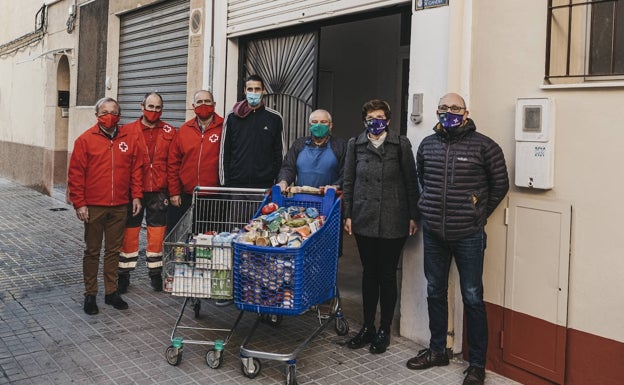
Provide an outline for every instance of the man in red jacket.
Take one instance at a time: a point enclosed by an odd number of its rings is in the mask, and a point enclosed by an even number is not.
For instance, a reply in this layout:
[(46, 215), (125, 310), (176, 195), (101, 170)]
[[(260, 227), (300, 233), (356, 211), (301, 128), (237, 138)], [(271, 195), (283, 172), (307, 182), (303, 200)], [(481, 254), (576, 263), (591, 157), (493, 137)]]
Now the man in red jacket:
[(137, 216), (128, 216), (122, 245), (119, 254), (118, 279), (118, 290), (120, 294), (126, 293), (130, 282), (130, 272), (136, 268), (139, 251), (139, 235), (144, 215), (146, 220), (147, 231), (146, 263), (152, 287), (155, 291), (162, 291), (162, 263), (163, 243), (166, 227), (168, 201), (167, 180), (167, 162), (170, 145), (177, 134), (175, 128), (161, 120), (163, 105), (162, 97), (156, 91), (145, 95), (141, 104), (142, 116), (125, 127), (138, 133), (144, 151), (143, 174), (143, 198), (141, 202), (142, 209)]
[(205, 90), (195, 92), (193, 106), (196, 117), (184, 123), (180, 128), (170, 148), (168, 170), (168, 178), (171, 207), (170, 214), (167, 220), (167, 233), (175, 226), (183, 214), (191, 206), (193, 189), (197, 186), (205, 186), (212, 187), (219, 186), (219, 176), (218, 171), (220, 146), (223, 122), (223, 118), (214, 112), (215, 104), (212, 93)]
[(132, 197), (132, 215), (136, 215), (141, 211), (143, 149), (135, 132), (117, 125), (120, 113), (119, 105), (114, 99), (106, 97), (97, 102), (95, 108), (98, 123), (79, 136), (75, 141), (68, 172), (68, 187), (71, 201), (75, 207), (77, 218), (84, 222), (85, 250), (83, 260), (83, 271), (85, 287), (84, 310), (86, 314), (93, 315), (99, 312), (96, 302), (98, 287), (97, 277), (102, 239), (105, 238), (103, 272), (105, 292), (105, 303), (119, 310), (127, 309), (128, 305), (117, 292), (117, 276), (118, 254), (122, 242), (127, 212), (126, 208)]

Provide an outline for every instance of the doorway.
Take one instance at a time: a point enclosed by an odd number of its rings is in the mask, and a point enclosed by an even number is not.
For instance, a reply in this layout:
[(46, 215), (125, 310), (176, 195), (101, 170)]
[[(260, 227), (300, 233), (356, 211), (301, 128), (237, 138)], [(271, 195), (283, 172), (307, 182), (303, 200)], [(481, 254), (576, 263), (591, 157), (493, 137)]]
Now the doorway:
[[(240, 62), (238, 92), (243, 91), (244, 79), (251, 74), (259, 74), (265, 81), (269, 95), (267, 102), (269, 106), (282, 113), (288, 146), (297, 138), (308, 134), (307, 125), (309, 112), (320, 107), (332, 113), (334, 127), (333, 135), (347, 139), (356, 136), (364, 130), (361, 115), (361, 107), (366, 101), (377, 98), (385, 100), (390, 104), (393, 115), (390, 127), (396, 133), (406, 134), (409, 69), (409, 54), (411, 27), (411, 9), (408, 5), (337, 17), (288, 29), (274, 30), (240, 38)], [(345, 313), (349, 317), (361, 323), (361, 265), (354, 237), (344, 234), (344, 247), (338, 270), (338, 283)], [(396, 318), (393, 327), (398, 327), (399, 323)], [(401, 270), (398, 275), (400, 289)], [(400, 307), (397, 303), (397, 318)], [(244, 96), (239, 93), (238, 101)]]
[(68, 153), (68, 129), (69, 107), (70, 71), (68, 58), (65, 54), (59, 57), (57, 68), (57, 101), (55, 111), (54, 159), (53, 174), (53, 186), (65, 186), (67, 179)]

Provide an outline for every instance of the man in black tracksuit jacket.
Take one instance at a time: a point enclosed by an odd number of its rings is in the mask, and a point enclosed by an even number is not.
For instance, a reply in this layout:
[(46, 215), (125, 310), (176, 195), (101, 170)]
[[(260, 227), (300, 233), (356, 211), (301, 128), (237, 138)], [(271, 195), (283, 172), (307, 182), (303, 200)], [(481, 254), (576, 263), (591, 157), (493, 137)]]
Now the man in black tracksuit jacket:
[(263, 80), (258, 75), (252, 75), (246, 80), (245, 92), (246, 98), (236, 103), (231, 112), (227, 114), (223, 128), (221, 146), (219, 168), (220, 181), (223, 186), (232, 187), (257, 188), (267, 188), (273, 185), (280, 169), (284, 152), (283, 120), (280, 113), (264, 105), (263, 98), (265, 91)]
[(424, 269), (427, 282), (429, 325), (431, 336), (429, 347), (407, 362), (407, 367), (411, 369), (424, 369), (434, 366), (448, 365), (449, 361), (446, 352), (448, 309), (447, 296), (449, 267), (453, 257), (458, 268), (462, 296), (467, 324), (467, 337), (469, 348), (469, 365), (463, 385), (482, 385), (485, 378), (485, 363), (488, 339), (487, 319), (483, 297), (483, 260), (486, 238), (484, 227), (488, 218), (506, 195), (509, 185), (507, 170), (502, 150), (492, 139), (476, 131), (475, 123), (469, 118), (464, 99), (456, 93), (446, 94), (440, 101), (437, 112), (440, 121), (434, 128), (434, 133), (422, 140), (417, 153), (417, 169), (422, 191), (418, 205), (423, 223)]

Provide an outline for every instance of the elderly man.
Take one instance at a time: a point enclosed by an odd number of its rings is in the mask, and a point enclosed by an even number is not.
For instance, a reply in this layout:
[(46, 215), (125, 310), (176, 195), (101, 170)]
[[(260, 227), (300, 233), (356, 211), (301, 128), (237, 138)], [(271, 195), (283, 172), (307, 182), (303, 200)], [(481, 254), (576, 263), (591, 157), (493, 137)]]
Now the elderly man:
[(309, 186), (314, 187), (331, 186), (335, 188), (341, 187), (343, 175), (347, 141), (341, 138), (332, 136), (333, 122), (329, 112), (321, 108), (312, 112), (309, 118), (309, 129), (310, 135), (297, 139), (289, 149), (283, 161), (277, 180), (282, 191), (292, 184), (299, 186)]
[(423, 190), (419, 204), (423, 225), (424, 257), (424, 270), (427, 282), (429, 325), (431, 336), (429, 348), (420, 351), (418, 355), (407, 361), (407, 368), (416, 370), (449, 364), (446, 348), (448, 312), (447, 293), (450, 262), (454, 258), (460, 277), (460, 286), (465, 310), (469, 353), (469, 365), (463, 385), (483, 385), (485, 378), (485, 364), (488, 341), (487, 317), (483, 296), (482, 274), (486, 236), (484, 229), (487, 219), (504, 198), (509, 188), (509, 183), (506, 165), (502, 150), (491, 138), (477, 132), (475, 124), (468, 116), (468, 111), (464, 100), (459, 94), (449, 93), (441, 98), (437, 110), (439, 121), (434, 128), (434, 133), (422, 140), (417, 153), (418, 178)]
[(130, 282), (130, 272), (136, 268), (139, 251), (139, 234), (144, 215), (146, 220), (147, 231), (146, 263), (152, 287), (155, 291), (162, 291), (162, 279), (161, 275), (162, 265), (163, 243), (166, 227), (168, 201), (167, 182), (167, 167), (169, 148), (176, 135), (175, 128), (160, 119), (163, 108), (163, 101), (160, 94), (153, 92), (145, 95), (141, 104), (142, 117), (124, 127), (136, 131), (141, 139), (144, 152), (143, 175), (143, 195), (141, 212), (135, 216), (128, 216), (123, 242), (119, 254), (118, 281), (118, 289), (120, 294), (126, 293)]
[(173, 206), (167, 224), (169, 231), (174, 227), (184, 213), (191, 206), (193, 189), (197, 186), (219, 187), (218, 161), (223, 127), (223, 118), (215, 113), (215, 102), (211, 91), (201, 90), (195, 93), (192, 104), (195, 114), (194, 118), (186, 122), (181, 126), (175, 139), (170, 148), (168, 174), (170, 199)]
[(84, 237), (86, 245), (83, 260), (83, 271), (85, 287), (84, 310), (86, 314), (93, 315), (99, 312), (96, 302), (98, 287), (97, 277), (102, 239), (105, 238), (103, 271), (105, 292), (105, 303), (121, 310), (128, 308), (128, 304), (122, 299), (117, 290), (117, 278), (118, 252), (122, 243), (127, 213), (127, 206), (132, 197), (132, 206), (131, 215), (138, 215), (141, 210), (143, 150), (140, 140), (135, 131), (118, 125), (120, 113), (120, 109), (116, 100), (106, 97), (96, 102), (95, 113), (98, 122), (76, 139), (70, 161), (68, 173), (68, 186), (70, 199), (75, 209), (78, 219), (84, 222)]

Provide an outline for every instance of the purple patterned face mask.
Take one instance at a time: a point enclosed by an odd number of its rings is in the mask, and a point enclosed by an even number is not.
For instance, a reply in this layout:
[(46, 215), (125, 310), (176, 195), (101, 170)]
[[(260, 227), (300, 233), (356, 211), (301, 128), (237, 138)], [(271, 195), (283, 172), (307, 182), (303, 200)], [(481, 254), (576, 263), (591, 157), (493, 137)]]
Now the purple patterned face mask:
[(463, 114), (456, 114), (449, 112), (443, 112), (438, 114), (439, 123), (442, 127), (447, 129), (450, 128), (455, 128), (461, 125), (463, 121)]
[(378, 135), (382, 133), (387, 127), (387, 119), (382, 119), (372, 118), (374, 119), (366, 120), (365, 122), (365, 126), (369, 133), (373, 135)]

